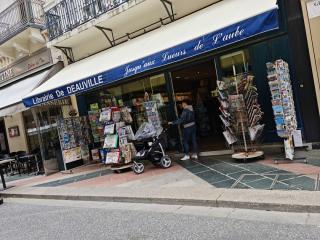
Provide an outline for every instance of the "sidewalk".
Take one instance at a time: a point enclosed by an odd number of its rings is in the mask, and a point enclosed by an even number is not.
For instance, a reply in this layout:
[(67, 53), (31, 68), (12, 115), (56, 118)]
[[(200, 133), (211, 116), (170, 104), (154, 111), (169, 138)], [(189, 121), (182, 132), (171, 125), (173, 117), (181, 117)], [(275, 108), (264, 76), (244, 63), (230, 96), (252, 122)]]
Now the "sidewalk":
[(115, 174), (109, 169), (101, 165), (93, 165), (76, 169), (73, 174), (64, 174), (58, 173), (47, 177), (39, 176), (8, 182), (8, 186), (15, 186), (0, 193), (2, 197), (74, 200), (149, 203), (196, 205), (220, 207), (242, 208), (281, 211), (304, 212), (320, 212), (320, 191), (314, 191), (319, 189), (320, 155), (319, 151), (302, 152), (307, 155), (310, 164), (298, 163), (291, 163), (282, 162), (277, 165), (273, 163), (272, 158), (268, 157), (264, 160), (245, 164), (231, 161), (230, 156), (202, 157), (199, 161), (177, 162), (169, 169), (165, 170), (151, 166), (147, 167), (145, 173), (138, 175), (128, 172), (120, 174)]

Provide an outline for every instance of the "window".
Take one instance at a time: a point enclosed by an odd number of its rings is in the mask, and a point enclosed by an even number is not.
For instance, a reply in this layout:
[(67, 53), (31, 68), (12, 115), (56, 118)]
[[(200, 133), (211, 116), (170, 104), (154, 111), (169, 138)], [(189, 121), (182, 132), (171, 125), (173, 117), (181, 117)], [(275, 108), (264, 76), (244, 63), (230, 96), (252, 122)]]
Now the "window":
[(224, 55), (220, 57), (220, 63), (222, 75), (222, 77), (230, 77), (243, 73), (250, 71), (250, 67), (249, 63), (250, 61), (249, 52), (246, 48), (246, 50), (241, 50), (230, 54)]

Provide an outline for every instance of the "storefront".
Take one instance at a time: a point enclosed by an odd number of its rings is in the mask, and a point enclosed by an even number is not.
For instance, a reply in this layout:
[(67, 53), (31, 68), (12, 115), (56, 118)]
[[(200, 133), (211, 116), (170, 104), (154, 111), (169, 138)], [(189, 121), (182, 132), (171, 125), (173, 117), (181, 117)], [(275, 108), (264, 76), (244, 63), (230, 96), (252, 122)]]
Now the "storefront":
[[(263, 138), (264, 142), (276, 142), (281, 140), (277, 137), (270, 98), (270, 93), (267, 78), (266, 62), (282, 59), (288, 62), (291, 68), (299, 128), (304, 131), (304, 127), (299, 99), (299, 82), (295, 80), (295, 65), (291, 58), (291, 54), (284, 10), (284, 1), (280, 1), (280, 6), (273, 0), (259, 2), (251, 0), (239, 1), (223, 1), (140, 37), (70, 65), (65, 68), (27, 96), (24, 100), (24, 104), (28, 107), (33, 107), (57, 99), (61, 99), (71, 95), (76, 95), (80, 116), (90, 116), (90, 112), (113, 106), (130, 108), (133, 119), (132, 128), (136, 131), (146, 115), (141, 107), (148, 96), (148, 100), (156, 100), (160, 106), (158, 112), (163, 122), (170, 121), (177, 118), (181, 110), (179, 106), (181, 101), (186, 98), (192, 100), (197, 113), (197, 125), (201, 151), (221, 150), (229, 148), (222, 137), (222, 124), (218, 116), (219, 106), (217, 99), (217, 80), (222, 80), (237, 74), (248, 72), (255, 76), (255, 81), (259, 94), (259, 100), (264, 114), (262, 122), (266, 125)], [(173, 149), (179, 148), (181, 139), (178, 129), (173, 129), (170, 135), (169, 146)], [(308, 141), (307, 133), (304, 132), (306, 141)]]
[[(61, 65), (59, 64), (54, 65), (52, 60), (50, 51), (47, 49), (42, 49), (29, 56), (22, 59), (9, 66), (0, 73), (0, 94), (1, 98), (0, 109), (0, 139), (1, 151), (13, 154), (17, 152), (35, 153), (39, 153), (39, 146), (38, 132), (35, 126), (35, 121), (32, 114), (32, 110), (24, 106), (22, 102), (23, 97), (25, 96), (61, 69)], [(45, 129), (49, 132), (49, 128)]]
[(319, 109), (320, 109), (320, 0), (301, 0), (302, 7), (305, 26), (305, 31), (307, 36), (308, 44), (308, 50), (309, 50), (312, 69), (314, 79), (314, 83), (316, 91)]
[(0, 153), (3, 154), (7, 154), (9, 151), (8, 147), (8, 143), (6, 133), (5, 127), (4, 120), (0, 118)]

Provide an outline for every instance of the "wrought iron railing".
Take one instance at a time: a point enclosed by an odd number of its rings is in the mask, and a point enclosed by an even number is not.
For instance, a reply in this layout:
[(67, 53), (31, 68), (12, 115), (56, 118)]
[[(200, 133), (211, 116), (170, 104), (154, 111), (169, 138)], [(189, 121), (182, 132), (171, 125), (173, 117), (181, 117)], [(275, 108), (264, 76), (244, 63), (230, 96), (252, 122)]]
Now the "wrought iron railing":
[(50, 9), (45, 13), (46, 17), (49, 39), (50, 41), (64, 34), (65, 33), (74, 29), (86, 22), (98, 17), (101, 15), (110, 11), (129, 1), (130, 0), (61, 0), (59, 3)]
[(30, 26), (41, 28), (45, 28), (45, 19), (43, 7), (45, 1), (35, 0), (17, 0), (10, 6), (0, 13), (0, 44), (6, 41), (15, 35), (19, 32)]

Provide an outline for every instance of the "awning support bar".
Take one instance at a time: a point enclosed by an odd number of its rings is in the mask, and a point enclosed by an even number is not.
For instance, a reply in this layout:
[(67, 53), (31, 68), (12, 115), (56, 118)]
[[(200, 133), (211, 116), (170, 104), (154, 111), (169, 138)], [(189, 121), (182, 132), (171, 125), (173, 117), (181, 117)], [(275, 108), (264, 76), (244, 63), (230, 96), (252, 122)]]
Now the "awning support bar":
[(75, 62), (75, 61), (72, 49), (71, 47), (66, 47), (56, 46), (54, 47), (62, 51), (65, 56), (67, 57), (69, 65), (70, 64)]
[(164, 6), (166, 11), (168, 14), (171, 21), (173, 22), (175, 19), (174, 14), (175, 16), (173, 9), (173, 5), (171, 1), (167, 0), (160, 0)]
[[(95, 26), (96, 28), (100, 30), (107, 39), (110, 44), (112, 47), (115, 46), (115, 42), (113, 30), (112, 29), (99, 26)], [(111, 34), (111, 35), (110, 37), (107, 33)]]

